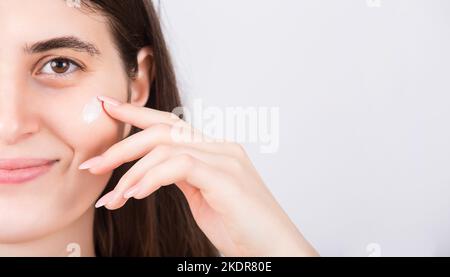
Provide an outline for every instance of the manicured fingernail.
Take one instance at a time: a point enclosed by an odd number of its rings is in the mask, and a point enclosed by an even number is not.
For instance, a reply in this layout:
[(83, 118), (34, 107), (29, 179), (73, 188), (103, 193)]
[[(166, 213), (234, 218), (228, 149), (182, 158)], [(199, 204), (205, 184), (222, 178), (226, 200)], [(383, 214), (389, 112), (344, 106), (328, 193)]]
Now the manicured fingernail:
[(105, 195), (96, 202), (95, 207), (95, 208), (99, 208), (105, 205), (110, 202), (110, 201), (115, 194), (116, 193), (111, 192)]
[(140, 191), (140, 187), (139, 185), (135, 185), (124, 193), (124, 198), (128, 199), (133, 197), (134, 196)]
[(113, 98), (106, 96), (97, 96), (98, 99), (103, 102), (110, 105), (114, 106), (118, 106), (122, 104), (123, 103)]
[(82, 163), (78, 168), (81, 170), (88, 169), (93, 167), (99, 164), (100, 164), (103, 159), (103, 157), (101, 156), (97, 156), (95, 157), (90, 159)]

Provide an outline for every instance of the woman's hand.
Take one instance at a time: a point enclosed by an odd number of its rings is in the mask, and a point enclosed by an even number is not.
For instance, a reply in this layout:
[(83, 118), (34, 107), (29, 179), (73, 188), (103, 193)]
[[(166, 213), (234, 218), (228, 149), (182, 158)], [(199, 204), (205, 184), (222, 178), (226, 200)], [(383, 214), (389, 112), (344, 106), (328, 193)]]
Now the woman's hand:
[[(91, 159), (80, 165), (80, 169), (87, 169), (94, 174), (103, 174), (114, 169), (124, 163), (139, 159), (120, 180), (113, 191), (106, 194), (97, 202), (96, 207), (104, 206), (109, 209), (117, 209), (123, 206), (128, 198), (143, 199), (163, 186), (176, 184), (184, 194), (188, 202), (194, 218), (200, 228), (221, 253), (226, 256), (303, 256), (318, 255), (303, 237), (267, 189), (242, 147), (234, 143), (215, 141), (203, 135), (173, 114), (136, 106), (106, 97), (99, 97), (109, 115), (113, 118), (135, 126), (144, 130), (126, 138), (112, 146), (100, 156)], [(194, 134), (194, 140), (181, 136), (187, 133)]]

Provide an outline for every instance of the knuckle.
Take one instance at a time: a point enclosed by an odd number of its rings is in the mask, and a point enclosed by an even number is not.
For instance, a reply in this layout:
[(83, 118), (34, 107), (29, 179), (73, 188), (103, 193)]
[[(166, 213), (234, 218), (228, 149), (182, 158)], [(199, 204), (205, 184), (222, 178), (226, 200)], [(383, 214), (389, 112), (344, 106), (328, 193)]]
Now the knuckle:
[(168, 125), (163, 123), (158, 123), (149, 128), (154, 132), (164, 132), (170, 129)]
[(230, 148), (232, 149), (233, 153), (240, 157), (243, 156), (245, 156), (246, 152), (244, 147), (240, 144), (234, 142), (230, 142), (232, 143), (229, 143)]
[(178, 161), (184, 168), (189, 169), (193, 168), (193, 167), (195, 164), (195, 159), (190, 155), (186, 153), (184, 153), (179, 155), (178, 154), (177, 160), (178, 158)]
[(157, 155), (168, 155), (170, 152), (170, 147), (166, 145), (160, 145), (162, 144), (158, 145), (154, 148), (153, 153), (155, 153)]
[(167, 115), (170, 120), (176, 123), (180, 121), (182, 121), (182, 120), (178, 114), (173, 112), (166, 112)]
[(244, 167), (242, 163), (238, 159), (234, 158), (229, 158), (228, 163), (229, 165), (234, 171), (241, 172), (244, 170)]

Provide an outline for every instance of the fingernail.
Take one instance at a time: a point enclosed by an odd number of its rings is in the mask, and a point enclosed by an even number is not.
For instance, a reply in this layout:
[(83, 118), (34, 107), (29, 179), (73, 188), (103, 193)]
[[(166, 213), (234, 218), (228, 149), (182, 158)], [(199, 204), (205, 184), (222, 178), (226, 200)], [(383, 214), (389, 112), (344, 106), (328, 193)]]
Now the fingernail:
[(103, 157), (101, 156), (97, 156), (95, 157), (90, 159), (84, 162), (77, 168), (81, 169), (79, 170), (88, 169), (97, 165), (100, 164), (103, 159)]
[(110, 192), (109, 193), (105, 195), (96, 202), (95, 207), (95, 208), (99, 208), (105, 205), (110, 202), (110, 199), (116, 194), (112, 191)]
[(98, 99), (103, 102), (113, 106), (118, 106), (122, 104), (121, 102), (113, 98), (106, 96), (97, 96)]
[(134, 196), (140, 191), (140, 187), (139, 185), (135, 185), (124, 193), (124, 198), (128, 199), (133, 197)]

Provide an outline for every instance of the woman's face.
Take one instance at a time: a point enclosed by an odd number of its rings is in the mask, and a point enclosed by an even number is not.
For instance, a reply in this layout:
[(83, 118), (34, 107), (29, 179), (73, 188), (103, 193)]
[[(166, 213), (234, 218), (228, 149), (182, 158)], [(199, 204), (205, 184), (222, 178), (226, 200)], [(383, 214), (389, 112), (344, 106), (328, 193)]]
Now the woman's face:
[(97, 176), (77, 168), (82, 162), (101, 153), (125, 136), (124, 126), (107, 115), (95, 99), (96, 95), (105, 95), (126, 101), (128, 88), (127, 78), (118, 53), (114, 46), (111, 34), (106, 19), (98, 14), (84, 12), (63, 0), (1, 0), (0, 8), (0, 159), (27, 158), (42, 158), (57, 161), (48, 172), (27, 182), (18, 184), (0, 183), (0, 243), (9, 243), (34, 239), (70, 225), (87, 213), (93, 213), (93, 204), (103, 190), (111, 174)]

